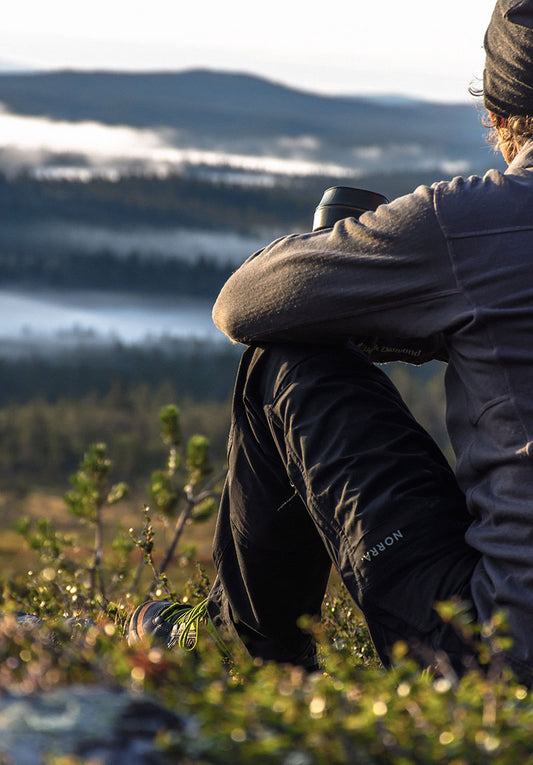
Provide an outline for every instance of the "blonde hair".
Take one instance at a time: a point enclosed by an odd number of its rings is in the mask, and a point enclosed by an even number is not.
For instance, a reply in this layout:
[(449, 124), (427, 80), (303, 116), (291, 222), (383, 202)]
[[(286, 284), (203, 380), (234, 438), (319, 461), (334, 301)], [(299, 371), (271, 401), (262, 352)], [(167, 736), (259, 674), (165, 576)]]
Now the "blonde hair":
[(525, 116), (517, 115), (504, 118), (488, 111), (489, 119), (487, 126), (491, 129), (489, 135), (489, 142), (496, 148), (500, 150), (507, 162), (510, 162), (527, 142), (533, 138), (533, 116)]

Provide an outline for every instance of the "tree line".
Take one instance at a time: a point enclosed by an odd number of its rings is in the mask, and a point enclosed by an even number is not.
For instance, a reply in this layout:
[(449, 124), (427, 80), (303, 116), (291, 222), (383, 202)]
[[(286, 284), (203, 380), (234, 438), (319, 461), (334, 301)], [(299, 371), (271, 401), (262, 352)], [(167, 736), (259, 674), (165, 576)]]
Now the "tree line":
[(184, 433), (204, 433), (210, 442), (210, 459), (218, 468), (224, 464), (227, 434), (229, 426), (229, 401), (197, 400), (181, 395), (171, 381), (153, 387), (142, 383), (128, 388), (115, 381), (105, 394), (91, 392), (78, 398), (61, 397), (52, 402), (37, 396), (23, 403), (11, 403), (0, 407), (0, 490), (30, 490), (43, 487), (58, 488), (65, 487), (69, 475), (73, 473), (89, 444), (101, 442), (108, 444), (115, 473), (131, 485), (132, 489), (142, 490), (152, 471), (164, 464), (166, 448), (161, 439), (158, 418), (160, 408), (172, 402), (179, 403)]
[[(210, 441), (213, 459), (219, 464), (223, 464), (229, 420), (229, 404), (239, 357), (239, 349), (231, 346), (216, 350), (207, 343), (187, 352), (184, 344), (177, 340), (174, 355), (156, 347), (115, 347), (114, 352), (83, 349), (54, 358), (35, 357), (0, 360), (0, 489), (41, 486), (62, 486), (89, 443), (104, 441), (108, 444), (118, 475), (133, 485), (160, 465), (164, 448), (158, 433), (157, 420), (160, 407), (176, 402), (181, 408), (184, 432), (205, 434)], [(452, 459), (444, 421), (443, 365), (436, 363), (420, 368), (401, 364), (386, 365), (386, 369), (416, 417), (432, 434), (448, 457)]]
[(22, 353), (17, 357), (0, 356), (0, 406), (12, 403), (24, 403), (36, 397), (52, 403), (64, 397), (79, 399), (89, 394), (106, 395), (111, 386), (122, 386), (126, 391), (142, 384), (154, 388), (166, 384), (170, 385), (179, 398), (190, 397), (198, 401), (209, 400), (224, 401), (231, 392), (240, 353), (239, 346), (216, 342), (169, 339), (148, 344), (126, 345), (120, 343), (96, 345), (83, 344), (61, 351)]
[[(176, 227), (180, 226), (205, 230), (229, 230), (244, 233), (254, 232), (259, 228), (291, 227), (298, 224), (309, 225), (318, 189), (315, 194), (303, 185), (247, 186), (179, 175), (160, 176), (140, 174), (125, 175), (117, 181), (96, 177), (88, 182), (73, 180), (39, 179), (27, 173), (11, 176), (0, 173), (0, 220), (25, 223), (32, 220), (63, 221), (107, 226), (131, 224), (139, 225), (144, 224)], [(323, 180), (318, 188), (322, 190)]]
[(56, 247), (41, 245), (38, 250), (31, 248), (20, 253), (15, 246), (8, 252), (0, 253), (0, 281), (3, 287), (46, 288), (71, 290), (84, 289), (137, 292), (148, 295), (176, 295), (203, 298), (214, 300), (234, 268), (230, 263), (222, 264), (203, 257), (193, 262), (171, 258), (146, 258), (135, 254), (120, 256), (104, 250), (93, 254), (69, 251), (58, 253)]
[(259, 230), (292, 231), (309, 231), (314, 210), (326, 188), (335, 185), (350, 185), (379, 192), (391, 199), (406, 193), (423, 183), (430, 184), (436, 180), (435, 171), (389, 172), (385, 167), (383, 173), (347, 178), (321, 176), (272, 178), (272, 183), (252, 185), (220, 180), (188, 174), (171, 174), (165, 177), (146, 174), (125, 174), (117, 180), (95, 177), (89, 181), (73, 180), (39, 179), (26, 172), (11, 176), (0, 172), (0, 221), (24, 225), (32, 221), (59, 221), (107, 226), (126, 225), (146, 225), (255, 233)]
[(229, 402), (239, 358), (239, 347), (213, 343), (171, 340), (148, 345), (80, 346), (68, 351), (0, 359), (0, 490), (27, 489), (41, 486), (62, 487), (90, 442), (107, 442), (118, 474), (134, 487), (161, 464), (165, 450), (159, 435), (158, 414), (161, 407), (171, 403), (180, 404), (184, 432), (206, 434), (210, 441), (213, 460), (220, 465), (224, 460), (229, 417)]

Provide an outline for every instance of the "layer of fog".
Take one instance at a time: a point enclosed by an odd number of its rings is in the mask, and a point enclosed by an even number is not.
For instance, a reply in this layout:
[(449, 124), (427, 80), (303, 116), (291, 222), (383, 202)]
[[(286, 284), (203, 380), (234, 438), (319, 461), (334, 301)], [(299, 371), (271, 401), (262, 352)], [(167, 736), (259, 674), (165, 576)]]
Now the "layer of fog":
[(40, 247), (58, 252), (73, 252), (89, 254), (109, 252), (120, 257), (134, 255), (144, 258), (158, 257), (171, 258), (193, 262), (203, 257), (211, 261), (239, 265), (250, 255), (282, 233), (271, 231), (248, 236), (226, 231), (215, 231), (147, 226), (112, 227), (55, 221), (31, 223), (24, 226), (4, 224), (2, 232), (3, 245), (9, 245), (11, 239), (28, 250), (38, 243)]
[(140, 129), (127, 126), (112, 126), (90, 121), (73, 123), (63, 120), (13, 114), (0, 105), (0, 169), (7, 173), (29, 172), (43, 178), (72, 178), (88, 180), (96, 176), (118, 179), (128, 173), (149, 173), (163, 176), (173, 173), (201, 173), (211, 178), (241, 183), (270, 183), (282, 177), (333, 176), (338, 179), (355, 178), (365, 173), (380, 171), (424, 170), (431, 169), (447, 174), (468, 171), (469, 163), (466, 159), (429, 154), (423, 144), (405, 143), (348, 147), (342, 154), (342, 161), (323, 160), (331, 155), (316, 137), (305, 135), (293, 137), (280, 136), (258, 143), (250, 139), (239, 144), (240, 148), (227, 146), (197, 148), (194, 137), (169, 129)]
[(18, 347), (37, 345), (43, 342), (60, 344), (87, 342), (118, 341), (128, 344), (154, 341), (162, 337), (175, 338), (194, 338), (223, 341), (224, 337), (213, 324), (211, 318), (211, 302), (207, 300), (182, 298), (148, 297), (130, 294), (92, 291), (63, 291), (47, 290), (31, 291), (0, 289), (0, 345)]

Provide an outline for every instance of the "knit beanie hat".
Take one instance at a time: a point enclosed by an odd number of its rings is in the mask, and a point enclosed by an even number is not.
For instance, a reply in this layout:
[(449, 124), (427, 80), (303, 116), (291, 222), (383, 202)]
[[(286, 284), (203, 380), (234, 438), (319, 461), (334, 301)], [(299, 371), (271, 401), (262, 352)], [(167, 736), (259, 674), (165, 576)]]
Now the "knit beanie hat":
[(483, 84), (484, 104), (489, 110), (502, 117), (508, 117), (514, 115), (533, 115), (533, 0), (498, 0), (485, 36), (484, 44), (486, 55)]

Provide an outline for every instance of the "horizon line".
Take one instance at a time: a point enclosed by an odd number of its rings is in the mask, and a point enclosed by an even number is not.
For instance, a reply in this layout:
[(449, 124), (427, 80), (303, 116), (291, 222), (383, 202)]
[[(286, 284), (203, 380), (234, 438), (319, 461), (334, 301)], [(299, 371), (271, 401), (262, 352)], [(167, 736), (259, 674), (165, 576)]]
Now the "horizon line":
[(226, 69), (219, 67), (206, 66), (141, 68), (97, 66), (75, 67), (64, 65), (36, 67), (0, 60), (0, 77), (9, 76), (28, 76), (67, 73), (86, 75), (87, 74), (101, 74), (135, 76), (179, 75), (196, 72), (226, 76), (247, 77), (263, 81), (282, 88), (309, 95), (327, 98), (354, 99), (381, 101), (391, 104), (411, 103), (428, 104), (465, 105), (476, 103), (476, 99), (466, 91), (464, 99), (437, 99), (401, 91), (390, 90), (344, 91), (334, 92), (306, 87), (277, 79), (271, 76), (243, 69)]

